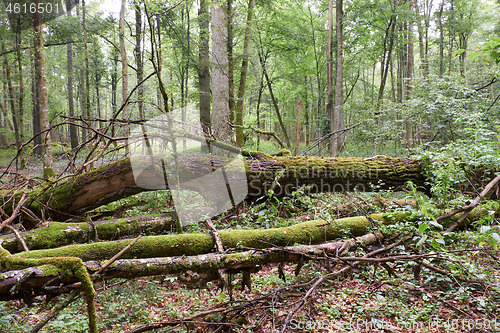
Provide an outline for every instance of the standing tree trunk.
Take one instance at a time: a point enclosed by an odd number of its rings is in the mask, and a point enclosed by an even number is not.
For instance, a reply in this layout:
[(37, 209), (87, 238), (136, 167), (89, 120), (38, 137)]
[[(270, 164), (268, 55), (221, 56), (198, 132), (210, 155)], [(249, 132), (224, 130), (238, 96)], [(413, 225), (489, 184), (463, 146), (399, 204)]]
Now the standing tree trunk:
[(215, 137), (224, 141), (231, 141), (232, 131), (230, 124), (229, 93), (229, 76), (228, 78), (229, 63), (227, 51), (227, 12), (225, 9), (224, 1), (220, 0), (214, 1), (212, 3), (211, 13), (212, 45), (212, 74), (211, 78), (212, 84), (212, 101), (213, 123), (212, 131)]
[(242, 127), (236, 127), (235, 131), (236, 133), (236, 144), (241, 147), (242, 147), (244, 143), (243, 130), (243, 112), (244, 98), (246, 86), (246, 81), (248, 69), (249, 50), (251, 34), (252, 18), (254, 6), (254, 0), (249, 0), (248, 9), (247, 19), (244, 42), (243, 52), (243, 56), (241, 69), (240, 82), (238, 92), (236, 105), (235, 120), (235, 124)]
[[(83, 38), (84, 53), (85, 63), (85, 67), (84, 71), (85, 79), (85, 87), (84, 91), (85, 101), (84, 118), (90, 119), (90, 92), (89, 71), (88, 48), (88, 36), (86, 22), (86, 7), (85, 0), (82, 0), (82, 17), (83, 33), (84, 31)], [(86, 137), (86, 131), (85, 134)]]
[[(414, 57), (413, 29), (413, 22), (409, 20), (408, 25), (408, 36), (407, 40), (408, 42), (407, 49), (408, 47), (407, 69), (405, 77), (405, 100), (409, 100), (411, 97), (413, 83)], [(410, 148), (413, 144), (413, 125), (411, 117), (410, 113), (406, 123), (406, 143)], [(413, 0), (410, 3), (410, 10), (412, 10), (414, 4)]]
[(207, 135), (211, 133), (210, 101), (210, 76), (209, 31), (210, 14), (208, 7), (208, 0), (200, 0), (200, 5), (198, 14), (198, 18), (200, 30), (199, 62), (198, 77), (199, 88), (200, 120), (204, 133)]
[[(136, 24), (135, 29), (136, 39), (135, 56), (137, 72), (136, 71), (137, 79), (137, 85), (143, 80), (144, 76), (142, 53), (141, 43), (142, 37), (142, 15), (140, 5), (136, 3), (135, 8), (135, 16)], [(144, 108), (144, 88), (141, 84), (137, 90), (138, 106), (140, 119), (145, 119)]]
[(386, 32), (384, 40), (384, 49), (381, 66), (381, 83), (379, 89), (377, 107), (377, 111), (379, 111), (383, 100), (384, 92), (387, 80), (387, 76), (388, 74), (391, 61), (392, 52), (394, 41), (394, 34), (396, 23), (396, 16), (394, 12), (391, 17), (388, 25), (386, 29)]
[[(310, 24), (311, 24), (313, 43), (315, 60), (316, 72), (317, 87), (318, 91), (317, 110), (318, 118), (319, 116), (322, 104), (321, 80), (320, 65), (319, 59), (318, 57), (316, 44), (315, 29), (314, 24), (311, 7), (309, 7)], [(331, 79), (328, 81), (331, 82)]]
[(234, 67), (233, 44), (233, 0), (227, 0), (227, 43), (228, 65), (228, 101), (230, 117), (230, 122), (234, 123), (235, 102), (234, 97)]
[(454, 5), (454, 0), (450, 0), (450, 5), (451, 5), (450, 9), (449, 26), (449, 50), (448, 54), (449, 68), (449, 72), (450, 76), (452, 74), (453, 54), (453, 44), (455, 40), (454, 21), (454, 10), (455, 12)]
[(7, 58), (5, 56), (3, 66), (4, 66), (5, 76), (7, 83), (8, 99), (10, 106), (12, 119), (14, 130), (14, 135), (16, 147), (19, 150), (22, 145), (22, 142), (20, 138), (20, 131), (21, 131), (19, 123), (18, 110), (15, 102), (16, 98), (13, 87), (12, 82), (12, 78), (9, 64)]
[[(328, 30), (327, 62), (327, 98), (326, 113), (330, 123), (329, 126), (331, 132), (335, 131), (335, 117), (333, 109), (333, 88), (332, 84), (333, 72), (333, 62), (332, 55), (333, 51), (332, 47), (333, 41), (333, 0), (329, 0)], [(331, 136), (329, 140), (329, 148), (330, 154), (334, 156), (337, 152), (336, 149), (335, 136)], [(323, 135), (328, 133), (322, 133)]]
[(281, 129), (285, 138), (286, 143), (288, 148), (291, 146), (287, 131), (282, 120), (281, 114), (275, 97), (272, 88), (270, 80), (266, 70), (264, 57), (259, 53), (259, 57), (263, 72), (264, 76), (266, 80), (270, 95), (278, 120)]
[[(336, 73), (335, 103), (334, 110), (334, 131), (339, 131), (345, 128), (344, 120), (343, 99), (343, 0), (337, 0), (336, 5), (336, 24), (337, 46)], [(336, 156), (341, 150), (345, 140), (345, 133), (339, 133), (331, 151), (332, 156)]]
[(42, 156), (42, 149), (41, 145), (42, 143), (41, 136), (36, 134), (38, 134), (41, 132), (40, 125), (40, 115), (39, 106), (37, 102), (38, 98), (38, 90), (36, 84), (36, 76), (35, 65), (34, 52), (30, 52), (31, 66), (31, 73), (32, 73), (31, 77), (32, 103), (33, 107), (32, 108), (32, 114), (33, 138), (34, 152), (36, 156)]
[[(34, 41), (34, 47), (35, 67), (37, 87), (38, 91), (37, 98), (37, 102), (40, 112), (40, 127), (42, 131), (46, 131), (42, 135), (42, 150), (43, 172), (44, 178), (48, 179), (54, 175), (52, 155), (51, 145), (49, 117), (47, 87), (45, 68), (43, 32), (42, 28), (41, 15), (37, 10), (33, 15)], [(37, 9), (39, 5), (39, 0), (34, 0)]]
[(95, 87), (96, 99), (97, 117), (100, 118), (102, 117), (101, 110), (101, 105), (100, 84), (101, 78), (102, 76), (98, 69), (99, 67), (99, 57), (96, 39), (94, 39), (93, 43), (94, 53), (94, 57), (95, 79)]
[[(16, 33), (16, 38), (15, 36), (16, 44), (16, 51), (18, 70), (19, 77), (18, 104), (18, 108), (17, 112), (19, 131), (19, 140), (21, 144), (24, 142), (24, 94), (23, 71), (21, 51), (21, 34), (20, 29)], [(21, 150), (19, 153), (18, 159), (20, 160), (20, 169), (25, 169), (25, 160), (23, 151)], [(21, 24), (19, 17), (17, 23), (19, 27)]]
[(443, 11), (444, 5), (444, 0), (442, 0), (442, 1), (439, 8), (438, 15), (438, 22), (440, 39), (439, 40), (439, 77), (442, 78), (444, 73), (444, 34), (442, 18)]
[[(122, 0), (121, 3), (120, 15), (119, 24), (119, 37), (120, 51), (122, 67), (122, 104), (126, 101), (128, 93), (128, 64), (126, 51), (125, 44), (125, 29), (124, 31), (125, 22), (126, 0)], [(128, 112), (128, 108), (126, 104), (123, 108), (122, 114), (124, 119), (128, 119), (129, 115)], [(128, 135), (128, 126), (126, 126), (125, 135)]]
[[(73, 85), (73, 57), (72, 44), (71, 42), (67, 44), (67, 68), (68, 78), (67, 82), (68, 96), (68, 109), (70, 118), (75, 116), (74, 106)], [(71, 148), (74, 149), (78, 146), (78, 137), (76, 125), (70, 124), (69, 127), (70, 140)], [(72, 17), (71, 10), (71, 0), (66, 0), (66, 12), (68, 17)]]

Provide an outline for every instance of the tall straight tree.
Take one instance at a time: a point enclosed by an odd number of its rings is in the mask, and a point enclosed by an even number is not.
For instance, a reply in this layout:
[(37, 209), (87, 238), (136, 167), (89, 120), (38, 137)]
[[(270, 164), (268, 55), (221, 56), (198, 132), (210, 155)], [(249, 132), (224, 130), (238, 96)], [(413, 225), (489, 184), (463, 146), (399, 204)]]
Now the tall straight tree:
[[(136, 41), (135, 54), (136, 66), (137, 84), (142, 81), (144, 77), (144, 73), (142, 55), (141, 40), (142, 42), (142, 17), (141, 8), (139, 3), (137, 3), (134, 8), (135, 10), (135, 27)], [(144, 88), (141, 84), (137, 90), (138, 104), (139, 112), (139, 116), (141, 119), (145, 119), (144, 108)]]
[[(125, 103), (128, 93), (128, 66), (126, 50), (125, 43), (125, 18), (126, 4), (126, 0), (122, 0), (121, 5), (119, 23), (119, 39), (120, 51), (122, 67), (122, 103)], [(126, 120), (128, 116), (128, 109), (126, 104), (123, 108), (122, 115)], [(128, 134), (128, 130), (126, 130), (126, 135)]]
[(378, 94), (377, 110), (379, 110), (383, 99), (384, 93), (385, 88), (390, 65), (394, 41), (394, 34), (396, 23), (396, 1), (394, 1), (394, 6), (391, 11), (393, 11), (386, 28), (385, 35), (383, 43), (383, 51), (381, 65), (381, 81)]
[[(336, 0), (336, 28), (337, 44), (336, 75), (335, 98), (335, 103), (333, 116), (334, 118), (334, 131), (342, 131), (345, 127), (344, 121), (343, 98), (343, 0)], [(334, 141), (331, 150), (331, 155), (336, 156), (340, 151), (344, 143), (345, 137), (344, 133), (339, 132), (337, 135), (337, 140)]]
[[(334, 122), (333, 99), (333, 87), (332, 83), (333, 73), (333, 61), (332, 57), (333, 49), (332, 47), (333, 43), (333, 0), (329, 0), (328, 28), (328, 35), (327, 58), (327, 97), (326, 114), (329, 119), (330, 123), (330, 130), (332, 133), (335, 129)], [(329, 149), (331, 154), (336, 154), (336, 150), (334, 153), (334, 137), (332, 136), (329, 141)]]
[[(42, 23), (40, 12), (36, 11), (33, 14), (34, 42), (34, 50), (35, 66), (37, 89), (37, 102), (40, 114), (40, 129), (45, 132), (42, 135), (42, 152), (43, 172), (44, 178), (49, 178), (54, 175), (50, 132), (48, 102), (47, 85), (45, 69), (44, 46)], [(39, 0), (34, 0), (37, 9), (40, 3)]]
[[(84, 60), (85, 61), (84, 76), (85, 81), (84, 96), (85, 100), (84, 105), (83, 116), (88, 119), (90, 118), (90, 92), (89, 71), (88, 48), (88, 37), (86, 19), (86, 7), (85, 0), (82, 0), (82, 18), (83, 32)], [(87, 135), (84, 129), (84, 136), (84, 137)]]
[(212, 117), (213, 121), (212, 132), (217, 139), (227, 141), (231, 141), (232, 131), (230, 120), (229, 97), (229, 81), (228, 74), (229, 64), (227, 50), (227, 8), (223, 0), (213, 0), (211, 10), (212, 56), (212, 74), (211, 78), (212, 86)]
[[(407, 39), (407, 49), (408, 53), (407, 64), (407, 68), (405, 78), (405, 100), (410, 100), (411, 96), (413, 84), (414, 58), (413, 28), (413, 23), (410, 19), (408, 22)], [(406, 141), (408, 146), (413, 146), (413, 125), (412, 120), (410, 115), (406, 122)], [(410, 0), (410, 10), (412, 10), (414, 6), (414, 0)]]
[[(70, 118), (75, 116), (74, 106), (73, 75), (73, 55), (72, 44), (70, 41), (67, 45), (67, 72), (68, 78), (67, 82), (68, 98), (68, 109)], [(70, 124), (69, 127), (70, 140), (71, 148), (74, 149), (78, 146), (78, 137), (76, 125)], [(72, 17), (71, 8), (71, 0), (66, 0), (66, 13), (68, 17)]]
[(246, 87), (246, 83), (248, 68), (249, 49), (251, 36), (251, 32), (252, 20), (254, 5), (254, 0), (249, 0), (248, 9), (247, 20), (244, 40), (243, 55), (240, 78), (240, 80), (237, 98), (235, 116), (235, 124), (242, 127), (236, 127), (235, 131), (236, 135), (236, 144), (241, 147), (242, 147), (244, 143), (243, 130), (243, 108), (245, 91)]
[(209, 42), (209, 27), (210, 17), (208, 4), (208, 0), (200, 0), (200, 3), (198, 15), (198, 19), (200, 31), (199, 56), (198, 74), (199, 94), (200, 122), (204, 132), (208, 135), (211, 131), (210, 102), (210, 65)]

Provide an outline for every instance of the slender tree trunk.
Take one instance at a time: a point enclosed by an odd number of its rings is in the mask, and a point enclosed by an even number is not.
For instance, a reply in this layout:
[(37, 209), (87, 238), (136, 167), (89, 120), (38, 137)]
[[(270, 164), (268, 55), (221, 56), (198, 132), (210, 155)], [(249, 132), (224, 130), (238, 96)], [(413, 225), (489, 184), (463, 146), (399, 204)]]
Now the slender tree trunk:
[[(413, 84), (414, 59), (414, 54), (413, 31), (413, 22), (409, 20), (408, 25), (408, 55), (407, 66), (406, 79), (405, 100), (410, 100), (411, 96)], [(413, 146), (413, 126), (412, 119), (409, 117), (406, 123), (406, 139), (408, 146)], [(413, 0), (410, 3), (410, 11), (414, 4)]]
[[(257, 106), (256, 114), (257, 112), (257, 128), (261, 128), (260, 109), (261, 100), (262, 94), (264, 88), (263, 77), (263, 72), (260, 77), (259, 91), (258, 95)], [(257, 151), (260, 151), (260, 133), (257, 133)]]
[[(18, 108), (17, 112), (19, 131), (19, 139), (21, 143), (24, 143), (24, 86), (23, 71), (21, 49), (21, 35), (20, 31), (18, 31), (15, 38), (16, 42), (16, 51), (18, 70), (19, 79), (18, 98)], [(25, 160), (23, 151), (19, 151), (19, 155), (18, 158), (20, 162), (19, 169), (25, 169)], [(19, 17), (17, 23), (19, 27), (21, 24)]]
[[(186, 46), (186, 57), (185, 78), (185, 95), (184, 100), (186, 104), (188, 100), (188, 94), (189, 88), (188, 90), (189, 84), (188, 86), (189, 80), (189, 70), (191, 55), (190, 56), (191, 51), (190, 22), (190, 6), (189, 2), (186, 2), (186, 12), (187, 24), (186, 37), (187, 41)], [(186, 121), (185, 116), (185, 112), (184, 111), (183, 116), (184, 114), (183, 121)]]
[(450, 8), (449, 29), (449, 33), (450, 37), (449, 38), (449, 50), (448, 55), (449, 67), (448, 71), (450, 75), (452, 74), (453, 54), (453, 46), (455, 39), (454, 32), (455, 34), (454, 27), (454, 10), (455, 12), (454, 5), (454, 0), (450, 0), (451, 8)]
[(316, 70), (317, 90), (318, 95), (317, 106), (317, 110), (318, 116), (319, 116), (321, 108), (322, 108), (322, 101), (321, 80), (320, 63), (319, 61), (317, 49), (316, 44), (316, 40), (314, 23), (311, 8), (309, 5), (310, 22), (311, 24), (313, 42), (315, 61)]
[(279, 124), (285, 138), (285, 141), (289, 149), (291, 145), (287, 132), (286, 127), (284, 126), (277, 102), (273, 92), (270, 80), (266, 70), (265, 64), (265, 60), (261, 54), (259, 54), (259, 57), (263, 72), (264, 76), (266, 80), (270, 95), (277, 117)]
[(5, 56), (3, 66), (4, 64), (5, 77), (7, 82), (8, 98), (10, 106), (13, 126), (14, 126), (14, 135), (16, 147), (18, 150), (21, 148), (22, 144), (20, 133), (21, 130), (19, 121), (18, 110), (16, 104), (16, 100), (17, 98), (15, 94), (12, 82), (12, 77), (9, 62)]
[[(48, 104), (46, 75), (45, 71), (44, 46), (42, 24), (41, 19), (41, 15), (37, 10), (33, 15), (34, 41), (35, 68), (38, 93), (37, 100), (40, 112), (40, 127), (42, 131), (45, 131), (42, 136), (42, 152), (43, 170), (44, 178), (49, 178), (54, 175), (51, 144)], [(39, 0), (34, 0), (37, 7), (39, 6)]]
[(228, 66), (228, 95), (229, 115), (230, 123), (234, 123), (235, 104), (234, 91), (234, 67), (233, 44), (233, 0), (227, 0), (227, 44)]
[(85, 98), (85, 102), (84, 117), (90, 120), (90, 90), (89, 71), (88, 48), (88, 36), (86, 22), (86, 7), (85, 0), (82, 0), (82, 22), (84, 35), (83, 36), (84, 55), (85, 63), (84, 75), (85, 77), (85, 90), (84, 94)]
[[(158, 47), (156, 52), (157, 58), (157, 69), (158, 73), (157, 75), (160, 79), (162, 76), (162, 58), (161, 37), (161, 31), (160, 18), (156, 16), (156, 22), (157, 42), (160, 47)], [(168, 111), (168, 105), (163, 105), (163, 104), (168, 102), (168, 98), (164, 101), (160, 88), (158, 88), (157, 92), (158, 104), (158, 105), (162, 110), (164, 106), (166, 111), (167, 109)]]
[(111, 101), (112, 113), (113, 117), (115, 116), (118, 109), (117, 106), (117, 97), (118, 75), (118, 54), (116, 50), (114, 50), (112, 54), (113, 54), (112, 63), (112, 69), (110, 74), (111, 84)]
[[(238, 125), (243, 126), (243, 109), (247, 75), (248, 69), (249, 50), (251, 35), (252, 18), (253, 14), (254, 4), (254, 0), (249, 0), (248, 9), (247, 20), (244, 40), (243, 55), (241, 69), (240, 82), (238, 92), (236, 105), (235, 120), (235, 124)], [(236, 144), (242, 148), (244, 143), (243, 131), (243, 127), (238, 127), (235, 129), (236, 135)]]
[[(327, 58), (327, 97), (326, 114), (329, 120), (329, 131), (331, 132), (335, 131), (335, 116), (333, 108), (333, 88), (332, 84), (333, 76), (333, 61), (332, 57), (333, 49), (332, 45), (333, 43), (333, 0), (329, 0), (328, 19), (328, 33)], [(337, 151), (336, 136), (331, 136), (328, 143), (329, 151), (332, 156), (336, 155)], [(323, 135), (328, 133), (322, 133)]]
[(32, 94), (32, 123), (33, 131), (32, 131), (34, 138), (33, 142), (34, 146), (34, 151), (35, 155), (40, 156), (42, 155), (42, 139), (40, 135), (36, 135), (41, 132), (40, 123), (40, 111), (38, 102), (38, 90), (36, 84), (37, 81), (36, 76), (35, 63), (34, 52), (31, 52), (30, 56), (31, 60), (31, 69), (32, 77), (31, 75), (32, 88), (31, 86)]
[(213, 1), (212, 2), (211, 14), (212, 56), (212, 74), (211, 78), (212, 88), (212, 112), (213, 124), (212, 131), (215, 137), (224, 141), (231, 141), (232, 137), (232, 129), (230, 125), (229, 92), (229, 76), (228, 78), (229, 63), (227, 51), (227, 25), (228, 23), (225, 2), (221, 0)]
[[(135, 22), (136, 20), (135, 29), (136, 39), (135, 56), (137, 72), (136, 71), (137, 79), (137, 83), (141, 82), (144, 78), (141, 42), (142, 40), (142, 15), (141, 11), (140, 4), (135, 4)], [(144, 108), (144, 89), (143, 85), (140, 85), (137, 90), (138, 106), (139, 115), (140, 119), (145, 119)]]
[(294, 155), (298, 155), (299, 150), (300, 138), (300, 120), (302, 104), (302, 101), (299, 101), (298, 104), (297, 108), (296, 125), (296, 131), (295, 146), (295, 150)]
[(97, 113), (97, 117), (100, 118), (102, 117), (101, 106), (100, 83), (101, 79), (101, 75), (98, 70), (99, 64), (97, 43), (95, 39), (94, 39), (93, 43), (94, 53), (94, 57), (95, 79), (95, 85), (96, 101)]
[[(67, 68), (68, 78), (67, 82), (68, 98), (68, 109), (70, 117), (75, 117), (73, 87), (73, 58), (72, 43), (67, 43)], [(77, 127), (70, 123), (69, 128), (70, 140), (71, 148), (74, 149), (78, 146), (78, 140)], [(71, 8), (71, 0), (66, 0), (66, 13), (68, 17), (72, 17)]]
[(440, 35), (439, 44), (439, 77), (442, 78), (444, 73), (444, 32), (442, 18), (444, 3), (445, 0), (442, 0), (442, 1), (439, 8), (438, 15), (439, 37)]
[(377, 110), (379, 110), (382, 102), (388, 74), (391, 61), (392, 52), (394, 41), (394, 34), (396, 23), (396, 16), (392, 15), (388, 26), (386, 30), (386, 36), (384, 40), (384, 52), (382, 60), (381, 69), (381, 83), (379, 89), (377, 106)]
[(206, 135), (211, 134), (210, 96), (210, 71), (209, 28), (210, 16), (208, 4), (208, 0), (200, 0), (200, 5), (198, 14), (198, 18), (200, 30), (199, 59), (198, 79), (199, 83), (200, 122)]
[[(120, 52), (122, 67), (122, 103), (124, 103), (127, 98), (128, 94), (128, 65), (126, 49), (125, 44), (125, 22), (126, 0), (122, 0), (121, 3), (120, 15), (119, 24), (119, 36)], [(127, 105), (126, 104), (123, 108), (122, 114), (125, 119), (128, 119), (129, 113)], [(128, 135), (128, 129), (126, 129), (126, 135)]]
[[(343, 0), (336, 0), (336, 25), (337, 47), (336, 72), (335, 106), (334, 109), (334, 125), (335, 131), (343, 130), (345, 127), (344, 119), (343, 100)], [(345, 133), (339, 134), (331, 152), (332, 156), (336, 156), (341, 150), (345, 140)]]

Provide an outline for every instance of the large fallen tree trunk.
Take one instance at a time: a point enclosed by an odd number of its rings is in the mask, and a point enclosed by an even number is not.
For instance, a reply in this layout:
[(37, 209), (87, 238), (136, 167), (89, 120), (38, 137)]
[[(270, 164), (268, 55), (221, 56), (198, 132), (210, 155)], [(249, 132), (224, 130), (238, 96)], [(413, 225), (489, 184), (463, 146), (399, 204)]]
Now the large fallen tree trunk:
[[(214, 253), (185, 257), (134, 259), (119, 259), (107, 267), (98, 274), (97, 280), (116, 278), (133, 278), (147, 276), (173, 274), (177, 275), (186, 272), (190, 272), (191, 281), (183, 280), (187, 282), (205, 282), (215, 279), (219, 269), (224, 269), (232, 273), (243, 271), (256, 271), (262, 266), (274, 263), (295, 262), (302, 264), (312, 258), (316, 260), (329, 259), (330, 255), (342, 255), (354, 247), (361, 245), (365, 246), (376, 242), (381, 239), (382, 235), (368, 234), (355, 239), (316, 245), (294, 246), (261, 250), (252, 250), (236, 253)], [(70, 290), (63, 287), (69, 284), (77, 283), (79, 279), (70, 277), (63, 282), (55, 280), (54, 268), (31, 267), (23, 270), (5, 272), (0, 275), (0, 300), (5, 300), (21, 298), (27, 295), (32, 296)], [(102, 269), (102, 263), (98, 261), (88, 261), (83, 263), (91, 275)]]
[[(356, 191), (369, 191), (383, 189), (396, 189), (402, 187), (408, 181), (415, 183), (419, 189), (426, 189), (426, 180), (418, 161), (410, 159), (381, 156), (370, 158), (331, 158), (309, 157), (274, 156), (258, 153), (254, 158), (245, 158), (246, 179), (241, 179), (248, 184), (248, 198), (258, 198), (266, 195), (271, 188), (275, 195), (288, 195), (301, 186), (308, 185), (308, 193)], [(137, 185), (130, 160), (124, 159), (83, 174), (72, 177), (63, 182), (56, 183), (44, 188), (38, 188), (27, 193), (28, 199), (24, 206), (39, 216), (47, 216), (60, 221), (136, 193), (148, 190)], [(218, 157), (184, 157), (178, 169), (180, 181), (200, 178), (214, 169), (232, 162)], [(0, 198), (4, 202), (7, 214), (20, 200), (22, 192), (11, 193), (3, 191)], [(158, 168), (150, 167), (143, 170), (141, 174), (142, 181), (158, 178)], [(199, 182), (189, 182), (190, 190), (198, 191)], [(204, 188), (211, 185), (203, 183)], [(232, 173), (230, 168), (226, 173)]]

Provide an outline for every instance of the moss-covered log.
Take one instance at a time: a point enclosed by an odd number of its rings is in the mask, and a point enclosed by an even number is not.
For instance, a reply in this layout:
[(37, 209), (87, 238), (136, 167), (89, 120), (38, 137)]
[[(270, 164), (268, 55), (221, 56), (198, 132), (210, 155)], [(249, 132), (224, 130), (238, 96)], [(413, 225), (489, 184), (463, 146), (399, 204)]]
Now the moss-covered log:
[[(257, 198), (267, 194), (270, 188), (277, 195), (288, 195), (300, 186), (307, 185), (309, 193), (354, 191), (368, 191), (401, 187), (408, 181), (413, 181), (420, 189), (425, 189), (425, 179), (418, 161), (410, 159), (381, 156), (370, 158), (335, 158), (272, 156), (261, 153), (245, 152), (248, 157), (244, 160), (246, 171), (246, 179), (248, 186), (248, 198)], [(124, 159), (83, 174), (72, 177), (63, 182), (41, 189), (37, 189), (28, 193), (30, 198), (25, 205), (38, 215), (42, 217), (42, 209), (46, 210), (45, 215), (60, 221), (72, 215), (77, 215), (121, 198), (147, 190), (136, 185), (130, 159)], [(195, 179), (206, 174), (223, 165), (227, 165), (230, 161), (215, 157), (183, 156), (179, 170), (180, 181)], [(144, 169), (140, 176), (142, 183), (158, 178), (159, 168), (151, 167)], [(189, 189), (197, 192), (200, 182), (190, 182)], [(4, 202), (9, 198), (9, 194), (4, 192), (0, 197)], [(11, 202), (4, 207), (8, 211), (12, 205)], [(202, 183), (205, 188), (211, 184)], [(15, 195), (19, 201), (20, 194)], [(226, 173), (232, 173), (229, 168)]]
[[(278, 246), (291, 246), (297, 244), (318, 244), (342, 237), (361, 236), (383, 224), (388, 225), (404, 221), (421, 220), (421, 217), (406, 211), (398, 211), (390, 213), (375, 214), (337, 219), (332, 221), (316, 220), (299, 223), (288, 227), (250, 230), (220, 230), (221, 240), (225, 249), (237, 249), (242, 247), (261, 248), (268, 248)], [(124, 254), (122, 258), (141, 258), (185, 256), (198, 255), (214, 251), (214, 240), (209, 234), (201, 233), (192, 233), (141, 237), (133, 247)], [(13, 254), (16, 257), (29, 259), (55, 257), (77, 257), (84, 261), (109, 259), (133, 241), (131, 239), (70, 245), (53, 249), (37, 250)], [(476, 221), (491, 212), (492, 204), (486, 204), (473, 210), (467, 217), (467, 221)], [(450, 223), (459, 219), (462, 214), (458, 214), (441, 223)], [(436, 216), (441, 215), (441, 212), (435, 212)]]
[[(90, 222), (72, 223), (49, 222), (47, 226), (32, 230), (33, 231), (19, 233), (29, 250), (47, 249), (60, 247), (65, 245), (86, 243), (90, 241), (104, 241), (115, 240), (138, 234), (156, 234), (162, 231), (168, 231), (173, 229), (175, 224), (175, 214), (163, 214), (157, 217), (147, 216)], [(23, 247), (19, 239), (14, 234), (0, 235), (0, 243), (2, 247), (12, 253), (24, 251)]]
[[(331, 221), (317, 220), (304, 222), (288, 227), (251, 230), (220, 230), (221, 240), (225, 249), (236, 249), (241, 247), (262, 248), (268, 248), (278, 246), (290, 246), (296, 244), (316, 244), (342, 237), (358, 236), (366, 234), (370, 229), (370, 221), (365, 217), (350, 217)], [(213, 252), (214, 247), (213, 239), (209, 234), (199, 233), (183, 234), (152, 236), (143, 237), (130, 249), (121, 258), (150, 258), (157, 257), (190, 256)], [(71, 245), (58, 248), (17, 253), (13, 256), (26, 259), (56, 257), (77, 257), (84, 261), (109, 259), (130, 243), (132, 239)], [(390, 222), (394, 220), (394, 216), (389, 214), (373, 214), (369, 216), (372, 221), (385, 222)], [(398, 213), (399, 217), (409, 214), (403, 213)]]
[[(326, 259), (331, 254), (345, 253), (350, 249), (360, 244), (366, 245), (375, 243), (382, 235), (368, 234), (353, 240), (340, 241), (318, 245), (297, 246), (274, 248), (258, 251), (253, 250), (236, 253), (214, 253), (185, 257), (134, 259), (119, 259), (103, 270), (97, 278), (98, 280), (116, 278), (134, 278), (144, 276), (148, 276), (172, 274), (178, 275), (187, 272), (193, 284), (199, 282), (203, 283), (216, 277), (219, 269), (225, 269), (233, 273), (249, 270), (254, 271), (267, 264), (286, 262), (304, 262), (312, 258), (316, 260)], [(57, 271), (46, 267), (32, 267), (23, 270), (11, 271), (0, 274), (0, 300), (16, 299), (28, 295), (36, 295), (61, 292), (59, 281), (51, 283), (57, 275)], [(101, 269), (103, 263), (99, 261), (89, 261), (83, 263), (91, 275)], [(74, 280), (66, 279), (65, 284), (79, 281), (75, 278)], [(10, 292), (13, 287), (18, 291), (14, 295)], [(24, 282), (19, 285), (20, 280)]]

